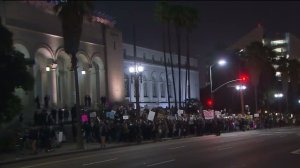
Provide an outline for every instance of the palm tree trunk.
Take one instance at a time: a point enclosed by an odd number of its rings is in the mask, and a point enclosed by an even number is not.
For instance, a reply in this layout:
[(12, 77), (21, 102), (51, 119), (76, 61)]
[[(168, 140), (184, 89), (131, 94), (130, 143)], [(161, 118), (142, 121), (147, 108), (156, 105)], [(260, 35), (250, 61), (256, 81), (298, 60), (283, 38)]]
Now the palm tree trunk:
[(187, 94), (188, 88), (187, 90), (188, 84), (188, 73), (187, 64), (188, 64), (186, 60), (186, 72), (185, 77), (186, 75), (185, 84), (185, 101), (187, 98)]
[(174, 97), (175, 101), (175, 108), (179, 107), (177, 105), (177, 97), (176, 90), (175, 81), (174, 72), (174, 68), (172, 56), (171, 43), (170, 28), (170, 21), (168, 21), (167, 26), (168, 41), (169, 51), (171, 63), (172, 81), (173, 79), (172, 83), (173, 82)]
[(187, 84), (188, 86), (187, 85), (188, 91), (188, 96), (189, 100), (191, 98), (190, 85), (190, 60), (189, 45), (189, 33), (188, 31), (186, 36), (187, 44), (187, 79), (188, 77), (187, 82), (188, 82)]
[(76, 101), (76, 110), (77, 126), (77, 147), (78, 149), (82, 149), (84, 148), (83, 139), (81, 131), (81, 118), (79, 105), (80, 105), (79, 88), (78, 75), (77, 62), (76, 53), (72, 53), (72, 64), (74, 72), (75, 82)]
[[(136, 94), (136, 117), (139, 118), (140, 110), (140, 102), (139, 97), (140, 99), (139, 86), (139, 77), (135, 69), (134, 76), (134, 83)], [(134, 58), (134, 65), (136, 69), (137, 65), (137, 62), (136, 57), (137, 59), (136, 50), (136, 36), (135, 38), (136, 33), (135, 28), (135, 23), (133, 26), (133, 36)]]
[(180, 33), (180, 29), (177, 25), (176, 30), (177, 39), (178, 55), (178, 75), (179, 81), (178, 79), (179, 89), (178, 87), (179, 95), (179, 108), (181, 108), (181, 50), (180, 39), (181, 41)]
[(168, 106), (170, 109), (170, 95), (169, 91), (170, 93), (169, 86), (169, 81), (167, 67), (166, 53), (165, 38), (165, 28), (163, 25), (163, 48), (164, 62), (165, 70), (167, 85), (167, 92)]

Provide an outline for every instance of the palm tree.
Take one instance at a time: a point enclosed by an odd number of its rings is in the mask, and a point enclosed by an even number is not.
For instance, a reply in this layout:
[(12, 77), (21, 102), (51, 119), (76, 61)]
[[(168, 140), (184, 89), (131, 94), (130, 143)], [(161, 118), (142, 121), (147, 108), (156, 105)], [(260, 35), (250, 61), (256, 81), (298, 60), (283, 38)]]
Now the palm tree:
[(75, 83), (76, 99), (77, 133), (77, 146), (80, 150), (84, 148), (83, 144), (83, 140), (81, 132), (81, 121), (79, 109), (80, 100), (79, 97), (79, 87), (78, 80), (77, 63), (77, 59), (76, 55), (78, 51), (79, 47), (82, 29), (83, 20), (85, 15), (87, 15), (91, 8), (90, 2), (86, 1), (68, 1), (64, 3), (62, 2), (55, 6), (54, 9), (56, 13), (59, 17), (62, 25), (62, 30), (64, 41), (64, 46), (65, 52), (71, 56), (72, 68), (74, 71)]
[(156, 16), (163, 25), (162, 27), (163, 31), (162, 34), (163, 44), (163, 48), (164, 64), (166, 77), (167, 85), (167, 92), (168, 106), (170, 109), (170, 95), (168, 74), (167, 67), (167, 59), (166, 55), (165, 34), (165, 27), (164, 23), (167, 19), (168, 18), (167, 14), (165, 10), (166, 7), (164, 2), (162, 2), (156, 6)]
[[(175, 102), (175, 106), (177, 109), (177, 102), (176, 89), (175, 85), (174, 68), (172, 55), (171, 42), (171, 32), (170, 25), (172, 20), (172, 16), (171, 7), (167, 2), (159, 2), (161, 3), (157, 6), (156, 13), (157, 17), (159, 18), (161, 22), (166, 24), (167, 26), (167, 30), (168, 48), (170, 57), (171, 67), (172, 76), (173, 86), (174, 96)], [(168, 98), (169, 96), (169, 91), (168, 93)], [(166, 80), (168, 81), (168, 77)], [(168, 87), (168, 83), (167, 83), (167, 87)], [(166, 89), (168, 90), (170, 89)], [(165, 60), (166, 62), (166, 59)], [(167, 75), (167, 72), (166, 73)]]
[[(297, 98), (298, 87), (297, 87), (299, 80), (299, 75), (300, 65), (299, 61), (295, 59), (291, 60), (290, 60), (285, 57), (284, 57), (277, 61), (277, 62), (279, 66), (278, 69), (282, 74), (282, 82), (283, 94), (285, 95), (286, 111), (287, 112), (289, 112), (289, 100), (295, 101)], [(296, 102), (292, 103), (292, 110), (296, 109), (295, 108), (295, 103)], [(291, 93), (291, 96), (289, 96), (289, 93)], [(290, 81), (290, 86), (289, 84)]]
[(257, 88), (260, 81), (261, 76), (262, 72), (272, 68), (271, 61), (275, 56), (274, 52), (270, 48), (265, 46), (260, 42), (252, 42), (246, 47), (244, 55), (245, 56), (244, 60), (246, 65), (246, 67), (249, 73), (251, 83), (254, 88), (255, 109), (256, 113), (258, 109), (258, 94), (257, 92), (258, 88)]
[(281, 73), (282, 88), (285, 100), (286, 108), (286, 113), (288, 110), (288, 105), (289, 107), (288, 99), (289, 77), (289, 60), (287, 58), (283, 57), (282, 58), (278, 60), (279, 68), (278, 66), (278, 71), (282, 72)]
[(181, 108), (181, 72), (181, 28), (184, 27), (186, 21), (185, 21), (186, 19), (184, 15), (185, 8), (183, 6), (179, 5), (176, 5), (171, 8), (171, 12), (173, 17), (172, 18), (173, 23), (175, 26), (177, 41), (177, 46), (178, 64), (178, 76), (179, 80), (178, 82), (179, 100), (179, 108)]
[[(300, 69), (300, 61), (296, 60), (298, 59), (294, 59), (289, 61), (289, 74), (291, 86), (291, 92), (289, 93), (293, 94), (291, 96), (291, 100), (293, 101), (297, 100), (297, 94), (299, 90), (298, 86), (300, 79), (299, 75)], [(293, 102), (292, 105), (292, 111), (295, 112), (296, 107), (297, 103), (298, 102)]]
[(184, 26), (186, 30), (186, 37), (187, 57), (186, 74), (187, 81), (186, 82), (188, 86), (187, 85), (188, 98), (191, 98), (190, 93), (191, 95), (190, 88), (190, 52), (189, 54), (190, 48), (189, 41), (190, 34), (193, 28), (195, 28), (199, 18), (198, 13), (198, 12), (195, 8), (189, 7), (185, 7), (184, 13), (185, 15), (185, 24)]

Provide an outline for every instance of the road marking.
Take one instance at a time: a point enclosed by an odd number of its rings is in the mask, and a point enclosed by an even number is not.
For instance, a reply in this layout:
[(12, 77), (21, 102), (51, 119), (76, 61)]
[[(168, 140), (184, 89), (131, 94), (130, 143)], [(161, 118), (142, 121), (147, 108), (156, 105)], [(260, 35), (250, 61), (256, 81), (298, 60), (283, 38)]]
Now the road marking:
[(33, 165), (21, 167), (22, 168), (30, 168), (43, 166), (48, 165), (59, 163), (64, 162), (75, 160), (89, 158), (93, 156), (96, 156), (100, 154), (93, 154), (95, 155), (90, 155), (84, 156), (73, 158), (62, 160), (60, 160), (48, 162), (41, 163)]
[(280, 133), (285, 134), (292, 134), (294, 132), (275, 132), (273, 133), (282, 134)]
[(156, 163), (149, 165), (146, 166), (149, 167), (150, 167), (163, 164), (171, 162), (172, 162), (176, 161), (173, 159), (171, 160), (164, 161), (162, 162)]
[(298, 149), (296, 150), (291, 152), (291, 154), (300, 154), (300, 149)]
[(219, 147), (218, 151), (229, 149), (234, 148), (231, 146), (228, 147), (220, 148)]
[(263, 135), (272, 135), (274, 134), (266, 133), (264, 133), (259, 135), (265, 136)]
[(101, 161), (89, 163), (83, 164), (83, 166), (87, 166), (91, 165), (96, 164), (107, 162), (119, 159), (117, 158), (111, 158), (113, 159), (109, 159)]
[(186, 146), (177, 146), (179, 147), (168, 148), (171, 149), (175, 149), (184, 148)]

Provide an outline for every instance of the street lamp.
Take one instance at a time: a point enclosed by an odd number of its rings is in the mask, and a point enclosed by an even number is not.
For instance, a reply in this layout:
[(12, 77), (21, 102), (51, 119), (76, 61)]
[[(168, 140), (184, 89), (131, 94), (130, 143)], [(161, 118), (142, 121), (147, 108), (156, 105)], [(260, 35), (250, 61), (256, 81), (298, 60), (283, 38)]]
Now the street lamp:
[(236, 90), (240, 91), (241, 106), (242, 113), (244, 116), (244, 97), (243, 92), (247, 87), (244, 85), (237, 85), (236, 88)]
[(275, 93), (274, 96), (275, 98), (279, 99), (283, 97), (283, 94), (281, 93)]
[(136, 65), (135, 63), (135, 66), (131, 66), (129, 67), (129, 71), (132, 75), (131, 77), (135, 78), (134, 79), (134, 85), (136, 98), (136, 102), (137, 116), (137, 118), (140, 112), (139, 95), (140, 97), (139, 92), (139, 77), (142, 81), (142, 72), (144, 71), (144, 67), (140, 65)]
[(280, 99), (284, 96), (282, 93), (275, 93), (274, 96), (275, 99), (278, 99), (278, 110), (281, 111), (281, 104), (279, 100)]
[[(212, 87), (213, 89), (212, 85), (213, 87), (212, 82), (212, 68), (216, 65), (214, 64), (213, 64), (209, 66), (209, 70), (210, 80), (210, 91), (211, 99), (213, 99), (213, 94), (212, 89), (213, 91)], [(222, 59), (220, 60), (216, 63), (220, 66), (222, 66), (226, 65), (227, 61), (226, 63), (226, 60)]]

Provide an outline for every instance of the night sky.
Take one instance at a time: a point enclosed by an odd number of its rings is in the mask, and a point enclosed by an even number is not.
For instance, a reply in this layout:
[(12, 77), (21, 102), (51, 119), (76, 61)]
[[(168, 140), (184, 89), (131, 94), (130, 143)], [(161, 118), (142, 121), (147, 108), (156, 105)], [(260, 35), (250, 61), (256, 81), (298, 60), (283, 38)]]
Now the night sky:
[[(173, 3), (192, 6), (198, 9), (200, 16), (200, 21), (197, 28), (193, 31), (191, 41), (191, 56), (200, 58), (200, 64), (206, 62), (207, 53), (213, 50), (218, 44), (228, 46), (253, 29), (260, 23), (269, 34), (276, 33), (289, 32), (300, 38), (300, 2), (240, 2), (236, 1), (230, 2), (198, 2), (194, 1), (188, 2), (182, 2), (178, 1)], [(132, 26), (134, 22), (136, 26), (136, 33), (137, 45), (144, 47), (162, 51), (161, 38), (161, 25), (156, 19), (154, 15), (155, 4), (158, 2), (152, 1), (147, 2), (143, 1), (131, 1), (127, 2), (109, 1), (103, 1), (95, 3), (96, 8), (114, 17), (117, 22), (116, 27), (123, 32), (123, 42), (132, 43)], [(174, 51), (176, 46), (174, 41), (173, 45)]]

